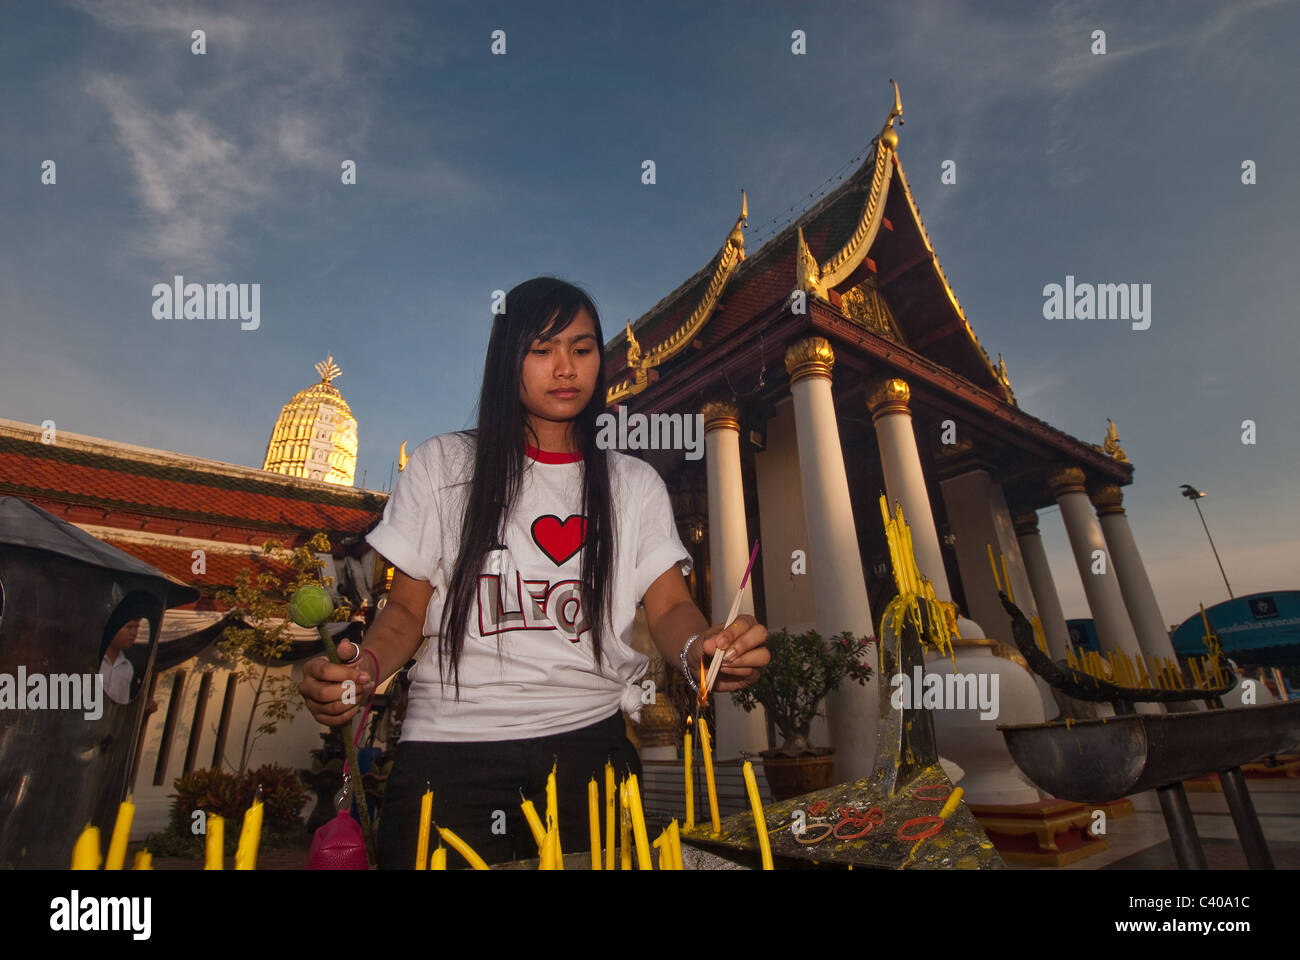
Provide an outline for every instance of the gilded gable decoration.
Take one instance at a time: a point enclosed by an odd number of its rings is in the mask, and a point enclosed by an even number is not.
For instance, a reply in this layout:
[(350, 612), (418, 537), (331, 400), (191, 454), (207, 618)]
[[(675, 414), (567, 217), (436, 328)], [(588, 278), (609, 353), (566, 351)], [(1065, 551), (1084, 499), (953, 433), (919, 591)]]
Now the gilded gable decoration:
[(882, 222), (890, 177), (895, 165), (895, 151), (899, 139), (893, 125), (895, 117), (900, 117), (902, 111), (897, 84), (892, 81), (895, 93), (895, 106), (877, 139), (877, 148), (859, 171), (864, 170), (868, 162), (874, 166), (870, 187), (856, 228), (846, 243), (825, 261), (818, 262), (805, 241), (801, 226), (797, 232), (797, 280), (799, 288), (827, 300), (827, 291), (846, 280), (862, 263), (876, 236)]
[(606, 404), (611, 405), (642, 392), (650, 383), (649, 370), (667, 361), (680, 352), (695, 338), (715, 309), (723, 291), (736, 268), (745, 258), (743, 226), (747, 225), (748, 212), (746, 193), (742, 189), (742, 209), (720, 252), (713, 276), (700, 301), (689, 316), (670, 337), (646, 351), (637, 342), (628, 324), (627, 369), (634, 377), (607, 388)]
[(899, 345), (907, 344), (884, 299), (880, 294), (873, 277), (863, 282), (841, 294), (841, 311), (850, 319), (866, 329)]

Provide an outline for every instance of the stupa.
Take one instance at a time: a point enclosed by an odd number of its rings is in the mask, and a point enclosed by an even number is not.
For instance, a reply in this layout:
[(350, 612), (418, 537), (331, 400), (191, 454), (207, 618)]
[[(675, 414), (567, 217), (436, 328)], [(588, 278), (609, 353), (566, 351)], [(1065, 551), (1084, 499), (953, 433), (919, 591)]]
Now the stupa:
[(314, 366), (322, 380), (298, 392), (282, 409), (269, 440), (263, 470), (343, 486), (354, 485), (357, 447), (357, 423), (346, 401), (331, 381), (341, 376), (341, 371), (331, 356)]

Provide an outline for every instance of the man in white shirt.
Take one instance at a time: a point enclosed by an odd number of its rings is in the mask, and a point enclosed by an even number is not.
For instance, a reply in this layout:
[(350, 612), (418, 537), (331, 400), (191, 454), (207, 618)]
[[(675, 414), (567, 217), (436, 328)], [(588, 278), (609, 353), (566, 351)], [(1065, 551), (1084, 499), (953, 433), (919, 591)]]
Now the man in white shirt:
[(134, 675), (134, 668), (124, 652), (135, 643), (141, 623), (140, 619), (132, 619), (123, 624), (110, 640), (98, 672), (104, 677), (104, 689), (107, 696), (116, 703), (123, 704), (129, 702), (131, 686)]

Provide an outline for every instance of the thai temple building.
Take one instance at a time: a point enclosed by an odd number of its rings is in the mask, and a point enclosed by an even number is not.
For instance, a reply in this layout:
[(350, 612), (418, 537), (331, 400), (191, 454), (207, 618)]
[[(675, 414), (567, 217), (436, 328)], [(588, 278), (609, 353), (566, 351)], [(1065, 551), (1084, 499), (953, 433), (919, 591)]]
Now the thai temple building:
[(322, 380), (298, 392), (282, 409), (269, 439), (263, 470), (344, 486), (352, 486), (354, 482), (358, 443), (357, 423), (345, 399), (331, 381), (342, 375), (332, 356), (315, 367)]
[[(1122, 490), (1134, 477), (1113, 425), (1103, 447), (1072, 437), (1019, 408), (1004, 362), (990, 361), (942, 270), (900, 163), (898, 120), (903, 110), (896, 85), (893, 108), (858, 170), (755, 253), (746, 250), (747, 197), (715, 256), (606, 346), (607, 404), (628, 406), (628, 413), (702, 415), (706, 455), (694, 462), (668, 450), (646, 452), (670, 488), (683, 541), (694, 553), (696, 598), (715, 624), (725, 617), (756, 540), (762, 543), (759, 564), (742, 608), (773, 630), (878, 633), (878, 618), (894, 591), (879, 500), (901, 505), (911, 529), (919, 570), (962, 615), (957, 669), (1001, 672), (1001, 715), (994, 721), (936, 716), (941, 754), (966, 770), (966, 795), (971, 804), (1030, 804), (1046, 799), (1013, 766), (995, 725), (1051, 719), (1060, 714), (1048, 687), (1025, 670), (997, 595), (990, 554), (1026, 616), (1039, 618), (1052, 659), (1066, 658), (1067, 628), (1039, 532), (1037, 510), (1058, 505), (1103, 648), (1172, 658), (1168, 632), (1125, 516)], [(828, 698), (828, 729), (812, 740), (835, 746), (837, 782), (870, 775), (878, 694), (874, 684), (845, 686)], [(761, 711), (744, 714), (721, 697), (717, 706), (719, 755), (768, 748)]]

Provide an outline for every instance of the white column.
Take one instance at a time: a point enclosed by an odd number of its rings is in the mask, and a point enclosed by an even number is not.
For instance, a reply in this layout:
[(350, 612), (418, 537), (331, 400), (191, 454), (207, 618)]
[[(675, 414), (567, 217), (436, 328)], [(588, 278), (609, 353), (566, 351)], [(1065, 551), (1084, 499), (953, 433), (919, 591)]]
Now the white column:
[(1117, 485), (1106, 485), (1090, 492), (1110, 553), (1123, 598), (1143, 652), (1149, 656), (1174, 660), (1175, 655), (1165, 622), (1130, 528), (1123, 505), (1121, 491)]
[(1015, 514), (1013, 518), (1015, 530), (1050, 655), (1055, 660), (1067, 660), (1068, 630), (1039, 530), (1037, 516), (1034, 510)]
[(1132, 658), (1142, 654), (1122, 596), (1111, 559), (1085, 489), (1084, 472), (1078, 467), (1067, 467), (1054, 474), (1049, 481), (1053, 494), (1057, 499), (1101, 645), (1106, 650), (1121, 650)]
[(910, 389), (903, 380), (890, 377), (868, 391), (867, 401), (876, 431), (890, 514), (894, 514), (896, 502), (902, 504), (905, 521), (910, 525), (917, 566), (921, 574), (932, 582), (937, 598), (945, 603), (952, 600), (927, 489), (921, 465), (909, 407)]
[[(826, 573), (813, 579), (817, 629), (824, 639), (849, 630), (860, 636), (871, 634), (873, 621), (869, 607), (832, 394), (831, 370), (835, 357), (826, 339), (812, 336), (787, 349), (785, 362), (791, 381), (810, 560), (812, 568)], [(869, 777), (875, 754), (878, 677), (865, 685), (846, 683), (827, 697), (827, 719), (836, 753), (836, 779), (841, 782)]]
[(940, 486), (951, 530), (955, 538), (954, 548), (969, 616), (983, 627), (986, 636), (997, 639), (1014, 647), (1010, 618), (1002, 606), (989, 562), (989, 546), (998, 565), (998, 579), (1002, 578), (1001, 558), (1005, 557), (1011, 595), (1028, 620), (1038, 615), (1002, 488), (985, 469), (977, 467), (940, 481)]
[[(701, 411), (704, 419), (710, 544), (711, 622), (720, 626), (728, 614), (748, 562), (750, 553), (740, 460), (738, 411), (730, 404), (713, 402), (705, 404)], [(730, 694), (722, 693), (713, 697), (717, 724), (716, 738), (718, 756), (734, 757), (742, 751), (752, 753), (767, 749), (766, 720), (761, 706), (748, 714), (733, 703)], [(755, 615), (751, 583), (746, 586), (740, 610), (741, 614)]]

